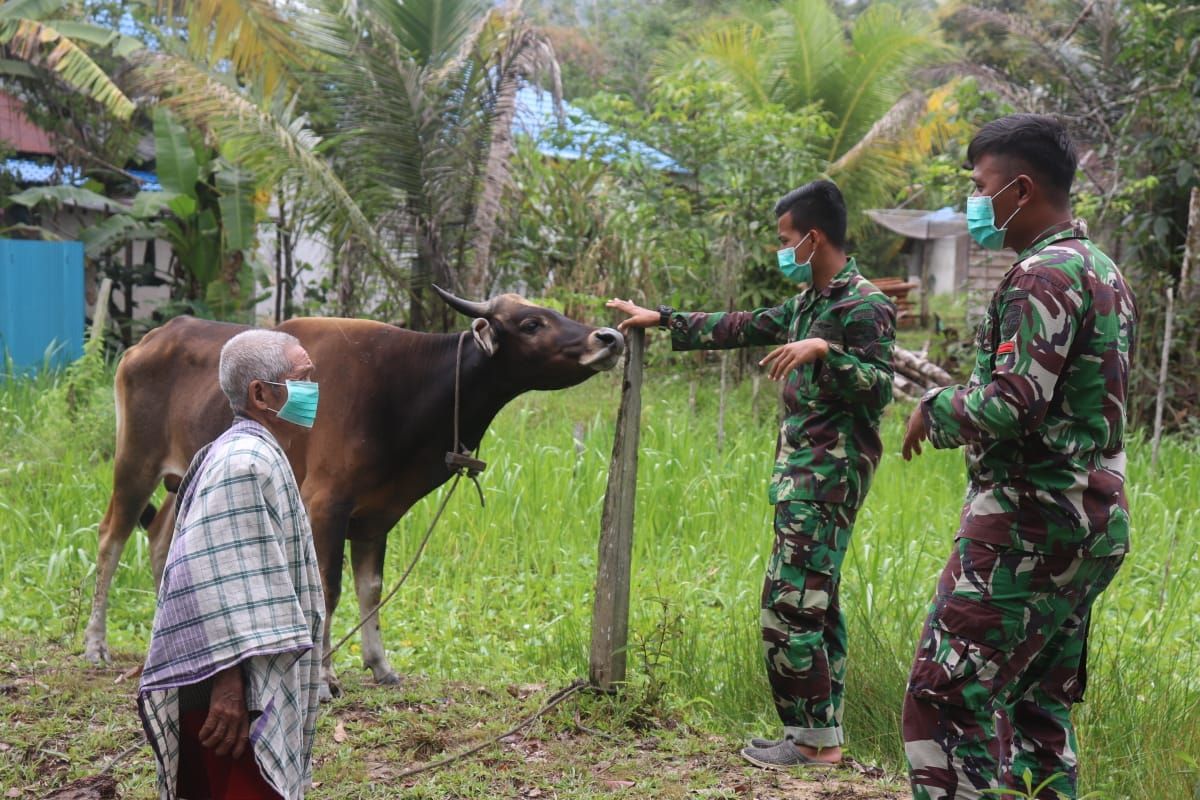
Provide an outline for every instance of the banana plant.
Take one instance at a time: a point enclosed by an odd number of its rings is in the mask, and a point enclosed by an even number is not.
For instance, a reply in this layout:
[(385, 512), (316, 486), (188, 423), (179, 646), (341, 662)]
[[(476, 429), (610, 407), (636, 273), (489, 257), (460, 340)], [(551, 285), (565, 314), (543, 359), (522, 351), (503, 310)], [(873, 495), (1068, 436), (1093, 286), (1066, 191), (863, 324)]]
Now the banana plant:
[(255, 302), (251, 252), (254, 248), (258, 210), (254, 204), (255, 183), (250, 173), (238, 167), (192, 138), (189, 133), (163, 106), (154, 109), (153, 120), (158, 176), (163, 191), (139, 191), (127, 205), (80, 186), (33, 187), (9, 198), (10, 202), (33, 208), (81, 207), (106, 213), (107, 217), (80, 232), (87, 257), (101, 262), (131, 240), (163, 239), (172, 246), (172, 263), (168, 271), (174, 278), (173, 299), (191, 304), (199, 312), (226, 318), (240, 315)]
[(77, 92), (94, 100), (119, 119), (130, 119), (135, 105), (86, 51), (85, 45), (111, 49), (115, 56), (126, 58), (144, 46), (138, 39), (77, 19), (71, 19), (73, 5), (67, 0), (10, 0), (0, 5), (0, 74), (21, 78), (40, 79), (47, 73), (54, 75)]

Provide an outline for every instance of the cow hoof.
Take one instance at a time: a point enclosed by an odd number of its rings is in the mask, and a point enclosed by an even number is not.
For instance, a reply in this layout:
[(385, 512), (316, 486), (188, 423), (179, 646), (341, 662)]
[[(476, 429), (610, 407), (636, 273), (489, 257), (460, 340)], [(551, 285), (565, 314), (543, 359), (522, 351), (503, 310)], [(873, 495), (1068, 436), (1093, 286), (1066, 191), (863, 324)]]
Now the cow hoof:
[(402, 683), (402, 678), (398, 673), (389, 670), (389, 671), (382, 675), (375, 676), (375, 682), (380, 685), (398, 685)]
[(324, 682), (323, 680), (319, 689), (319, 702), (324, 703), (332, 701), (335, 698), (341, 697), (343, 693), (340, 685), (336, 682)]
[(88, 662), (95, 666), (103, 666), (110, 663), (110, 657), (107, 646), (104, 642), (87, 642), (83, 656)]

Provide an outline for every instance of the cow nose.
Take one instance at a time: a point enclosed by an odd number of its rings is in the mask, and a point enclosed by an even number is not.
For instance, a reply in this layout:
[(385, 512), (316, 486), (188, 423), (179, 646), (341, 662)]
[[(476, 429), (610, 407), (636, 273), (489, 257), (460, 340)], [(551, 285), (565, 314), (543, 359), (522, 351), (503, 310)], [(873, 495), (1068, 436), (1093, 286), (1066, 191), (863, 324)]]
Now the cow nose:
[(623, 350), (624, 346), (624, 338), (620, 332), (611, 328), (602, 328), (593, 332), (593, 336), (604, 348), (612, 348), (619, 352)]

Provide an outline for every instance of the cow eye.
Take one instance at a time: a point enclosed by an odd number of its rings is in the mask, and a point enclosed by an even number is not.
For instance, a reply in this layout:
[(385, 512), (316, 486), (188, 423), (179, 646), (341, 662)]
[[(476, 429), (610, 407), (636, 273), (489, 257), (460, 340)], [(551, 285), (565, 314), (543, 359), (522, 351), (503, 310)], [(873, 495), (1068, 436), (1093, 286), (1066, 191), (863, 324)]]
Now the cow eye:
[(535, 332), (540, 328), (542, 324), (540, 320), (536, 318), (530, 318), (522, 322), (519, 327), (522, 332), (527, 333), (531, 333)]

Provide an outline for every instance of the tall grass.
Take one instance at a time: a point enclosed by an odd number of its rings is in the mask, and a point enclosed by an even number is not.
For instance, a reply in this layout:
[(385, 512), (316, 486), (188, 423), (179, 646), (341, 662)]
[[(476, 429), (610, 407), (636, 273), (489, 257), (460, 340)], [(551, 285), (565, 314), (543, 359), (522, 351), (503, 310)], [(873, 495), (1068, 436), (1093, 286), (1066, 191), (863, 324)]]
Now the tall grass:
[[(382, 614), (386, 646), (398, 671), (473, 681), (556, 681), (586, 673), (599, 521), (619, 389), (617, 376), (603, 376), (571, 391), (522, 397), (503, 412), (484, 441), (486, 509), (467, 488), (452, 500), (423, 560), (404, 589)], [(761, 575), (772, 537), (766, 491), (774, 440), (774, 398), (765, 392), (752, 407), (749, 383), (733, 392), (723, 452), (716, 451), (716, 383), (703, 378), (691, 409), (688, 381), (663, 364), (648, 369), (640, 455), (629, 671), (639, 693), (689, 724), (735, 736), (768, 733), (777, 726), (760, 660), (757, 627)], [(1198, 526), (1200, 466), (1194, 445), (1166, 441), (1157, 474), (1149, 474), (1148, 445), (1136, 438), (1130, 443), (1134, 550), (1095, 611), (1087, 701), (1075, 712), (1082, 750), (1082, 788), (1112, 798), (1188, 798), (1200, 777), (1200, 654), (1196, 645), (1200, 618)], [(91, 592), (97, 527), (111, 486), (111, 397), (99, 387), (89, 398), (96, 408), (72, 421), (63, 410), (61, 378), (45, 377), (0, 385), (0, 572), (0, 633), (80, 640)], [(852, 755), (898, 769), (902, 763), (898, 721), (904, 682), (928, 599), (950, 546), (965, 482), (960, 454), (930, 451), (909, 465), (897, 457), (904, 408), (893, 408), (885, 421), (886, 454), (858, 523), (844, 573), (842, 605), (849, 618), (851, 649), (846, 720)], [(110, 614), (110, 640), (119, 650), (143, 651), (153, 610), (153, 590), (144, 535), (134, 535), (116, 577)], [(407, 563), (436, 506), (437, 495), (420, 503), (392, 534), (386, 575), (390, 582)], [(347, 596), (335, 620), (335, 638), (354, 624), (354, 602)], [(339, 670), (359, 669), (356, 643), (335, 656)]]

